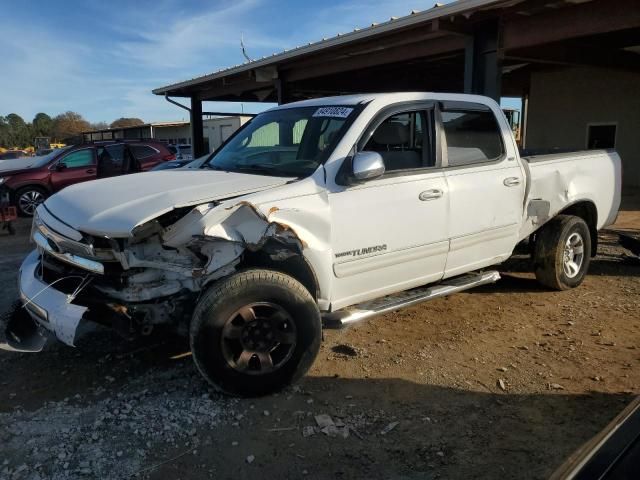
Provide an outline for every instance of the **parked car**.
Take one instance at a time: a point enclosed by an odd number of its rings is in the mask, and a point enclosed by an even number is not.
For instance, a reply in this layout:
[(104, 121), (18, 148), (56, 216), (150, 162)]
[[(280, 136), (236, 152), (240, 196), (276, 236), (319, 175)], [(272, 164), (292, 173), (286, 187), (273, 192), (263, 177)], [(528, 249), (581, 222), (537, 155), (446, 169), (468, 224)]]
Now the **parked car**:
[(0, 163), (0, 186), (10, 192), (11, 198), (21, 215), (31, 216), (39, 204), (52, 194), (70, 185), (91, 180), (147, 170), (162, 162), (175, 159), (174, 155), (160, 142), (140, 141), (100, 142), (67, 147), (55, 150), (45, 156), (5, 161)]
[(208, 159), (210, 155), (206, 155), (194, 160), (174, 160), (161, 163), (157, 165), (151, 169), (152, 171), (163, 170), (168, 170), (182, 168), (198, 168)]
[(8, 150), (0, 154), (0, 160), (5, 160), (16, 159), (29, 156), (26, 151), (18, 150)]
[(167, 147), (170, 151), (176, 155), (176, 160), (193, 160), (192, 147), (190, 144), (178, 144), (176, 145), (168, 145)]
[(488, 268), (509, 258), (519, 243), (529, 241), (537, 280), (549, 289), (564, 290), (581, 285), (597, 246), (597, 231), (614, 222), (621, 200), (621, 162), (615, 151), (602, 150), (521, 158), (510, 127), (497, 102), (481, 96), (437, 93), (400, 93), (341, 96), (286, 104), (260, 114), (230, 137), (200, 168), (150, 172), (69, 187), (46, 200), (34, 218), (33, 239), (38, 247), (23, 262), (19, 281), (23, 315), (10, 318), (6, 338), (15, 349), (40, 351), (50, 333), (69, 346), (96, 321), (130, 337), (134, 331), (144, 335), (160, 324), (189, 333), (192, 356), (203, 377), (222, 391), (242, 395), (259, 395), (275, 391), (304, 375), (318, 354), (324, 325), (347, 325), (407, 306), (499, 280), (500, 275)]

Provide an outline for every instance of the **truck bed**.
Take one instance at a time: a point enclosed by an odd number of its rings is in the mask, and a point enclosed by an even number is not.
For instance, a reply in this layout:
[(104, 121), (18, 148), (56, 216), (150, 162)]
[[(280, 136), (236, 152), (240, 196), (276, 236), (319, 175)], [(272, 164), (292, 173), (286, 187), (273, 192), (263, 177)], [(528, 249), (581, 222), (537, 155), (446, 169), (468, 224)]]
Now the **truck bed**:
[(584, 150), (569, 153), (556, 151), (542, 155), (522, 156), (523, 164), (528, 173), (525, 208), (526, 214), (520, 235), (521, 240), (526, 238), (550, 219), (568, 207), (579, 202), (589, 202), (595, 206), (597, 213), (597, 229), (603, 228), (615, 222), (620, 203), (621, 189), (621, 161), (619, 156), (614, 150)]

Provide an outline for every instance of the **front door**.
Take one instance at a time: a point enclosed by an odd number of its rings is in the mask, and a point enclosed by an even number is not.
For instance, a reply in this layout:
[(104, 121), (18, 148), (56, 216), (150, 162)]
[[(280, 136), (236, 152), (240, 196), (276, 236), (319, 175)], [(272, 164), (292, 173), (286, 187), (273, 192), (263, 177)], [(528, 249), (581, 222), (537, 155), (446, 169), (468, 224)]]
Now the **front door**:
[(334, 282), (331, 301), (333, 310), (387, 294), (439, 280), (443, 275), (448, 249), (447, 221), (449, 193), (445, 177), (436, 154), (434, 135), (434, 116), (431, 108), (395, 112), (379, 119), (379, 124), (366, 132), (360, 150), (379, 152), (385, 163), (385, 175), (356, 185), (342, 187), (329, 195), (332, 219), (332, 237)]
[(67, 154), (55, 163), (51, 168), (51, 183), (54, 191), (56, 192), (67, 186), (77, 183), (92, 180), (96, 178), (96, 164), (95, 151), (93, 147), (89, 147), (84, 149), (74, 151)]

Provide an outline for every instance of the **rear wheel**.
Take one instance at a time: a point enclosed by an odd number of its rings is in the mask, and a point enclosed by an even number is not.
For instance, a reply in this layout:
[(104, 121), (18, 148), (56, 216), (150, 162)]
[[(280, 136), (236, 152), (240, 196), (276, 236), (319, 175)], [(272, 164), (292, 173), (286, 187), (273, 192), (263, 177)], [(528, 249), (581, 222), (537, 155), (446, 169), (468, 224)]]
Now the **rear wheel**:
[(567, 215), (559, 215), (546, 224), (537, 235), (535, 250), (536, 279), (545, 286), (558, 290), (565, 290), (576, 287), (582, 283), (587, 272), (590, 261), (591, 243), (590, 231), (586, 223), (579, 217)]
[(42, 188), (34, 186), (29, 187), (25, 187), (17, 191), (15, 196), (16, 202), (16, 206), (20, 215), (29, 217), (33, 215), (37, 207), (47, 199), (47, 192)]
[(309, 369), (318, 353), (321, 339), (321, 324), (319, 311), (314, 299), (301, 283), (289, 276), (275, 271), (265, 270), (248, 270), (231, 276), (214, 285), (204, 293), (195, 310), (190, 329), (191, 348), (197, 368), (212, 385), (227, 393), (246, 396), (264, 395), (278, 390), (301, 377)]

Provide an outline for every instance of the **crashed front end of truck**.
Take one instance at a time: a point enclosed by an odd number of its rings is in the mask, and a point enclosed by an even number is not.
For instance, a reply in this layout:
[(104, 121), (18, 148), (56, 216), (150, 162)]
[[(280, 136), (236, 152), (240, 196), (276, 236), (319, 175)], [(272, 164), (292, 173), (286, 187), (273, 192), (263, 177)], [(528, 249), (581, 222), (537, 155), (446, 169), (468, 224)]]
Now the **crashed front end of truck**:
[(34, 218), (31, 237), (37, 248), (23, 261), (19, 276), (20, 301), (7, 326), (7, 344), (19, 351), (41, 351), (49, 337), (53, 337), (73, 347), (80, 336), (95, 329), (97, 325), (109, 327), (127, 339), (150, 334), (157, 326), (171, 326), (180, 334), (187, 334), (190, 318), (200, 293), (211, 283), (233, 273), (245, 263), (269, 265), (279, 262), (302, 261), (303, 244), (291, 227), (269, 218), (278, 210), (274, 207), (265, 212), (245, 201), (231, 202), (211, 202), (195, 206), (178, 207), (135, 227), (127, 238), (113, 238), (89, 235), (70, 228), (47, 210), (46, 204), (40, 206)]

